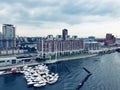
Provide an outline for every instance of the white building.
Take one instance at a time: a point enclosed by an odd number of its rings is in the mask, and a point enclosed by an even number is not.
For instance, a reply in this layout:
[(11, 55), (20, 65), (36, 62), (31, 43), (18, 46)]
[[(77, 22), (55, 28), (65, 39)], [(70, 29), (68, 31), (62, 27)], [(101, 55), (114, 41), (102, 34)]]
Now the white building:
[(1, 58), (0, 59), (0, 66), (5, 66), (9, 65), (16, 64), (16, 57), (3, 57)]
[(16, 57), (8, 57), (4, 56), (6, 57), (1, 57), (0, 60), (0, 67), (3, 66), (9, 66), (17, 64), (25, 64), (23, 63), (27, 62), (31, 61), (31, 57), (18, 57), (20, 58)]

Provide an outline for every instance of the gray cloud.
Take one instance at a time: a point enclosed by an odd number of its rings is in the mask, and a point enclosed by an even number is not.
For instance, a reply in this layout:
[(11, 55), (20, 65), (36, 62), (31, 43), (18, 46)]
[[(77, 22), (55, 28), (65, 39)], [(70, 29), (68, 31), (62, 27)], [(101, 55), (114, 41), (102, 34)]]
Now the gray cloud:
[(8, 23), (21, 24), (40, 25), (45, 22), (63, 22), (69, 24), (73, 24), (93, 21), (91, 22), (96, 22), (103, 21), (100, 19), (105, 19), (106, 17), (106, 20), (116, 19), (120, 16), (120, 6), (118, 2), (119, 1), (99, 0), (66, 0), (62, 1), (56, 0), (19, 0), (0, 0), (1, 5), (0, 8), (0, 23)]

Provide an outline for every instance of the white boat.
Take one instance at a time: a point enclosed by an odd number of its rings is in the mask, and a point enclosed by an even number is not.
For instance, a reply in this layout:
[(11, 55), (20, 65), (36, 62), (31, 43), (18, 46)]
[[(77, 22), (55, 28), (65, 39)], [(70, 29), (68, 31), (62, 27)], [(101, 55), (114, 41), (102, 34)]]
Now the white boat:
[(40, 84), (38, 83), (36, 83), (32, 86), (36, 87), (40, 87)]
[(44, 82), (39, 82), (35, 84), (34, 83), (34, 87), (41, 87), (46, 85), (46, 83)]
[[(48, 80), (48, 84), (54, 84), (56, 81), (57, 83), (57, 81), (59, 77), (56, 73), (54, 76), (50, 75), (50, 78)], [(51, 76), (52, 76), (52, 77), (51, 78)]]
[(57, 79), (53, 79), (49, 80), (48, 84), (55, 84), (53, 83), (57, 82), (58, 79), (56, 78)]
[(27, 82), (31, 82), (32, 81), (29, 77), (27, 80), (26, 78)]
[(26, 84), (30, 86), (31, 85), (35, 84), (35, 82), (31, 81), (30, 81)]
[(38, 76), (37, 78), (36, 78), (32, 81), (39, 82), (41, 80)]
[(28, 66), (24, 66), (23, 69), (23, 70), (27, 70), (28, 68)]
[(35, 72), (34, 74), (33, 72), (33, 76), (37, 77), (38, 75), (39, 74)]
[(34, 80), (38, 77), (35, 77), (31, 76), (31, 78), (30, 76), (31, 80)]
[(0, 75), (4, 74), (6, 72), (4, 71), (0, 71)]

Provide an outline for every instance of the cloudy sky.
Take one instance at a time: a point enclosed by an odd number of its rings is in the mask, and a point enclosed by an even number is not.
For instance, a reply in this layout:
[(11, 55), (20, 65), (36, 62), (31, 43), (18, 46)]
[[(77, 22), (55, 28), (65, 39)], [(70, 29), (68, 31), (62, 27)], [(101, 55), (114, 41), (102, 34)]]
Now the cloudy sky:
[(5, 24), (3, 23), (14, 24), (16, 27), (16, 31), (17, 35), (22, 36), (46, 36), (49, 34), (58, 35), (56, 34), (61, 34), (62, 29), (66, 28), (69, 30), (69, 34), (72, 35), (77, 35), (80, 37), (94, 36), (99, 37), (105, 37), (106, 32), (107, 33), (111, 33), (118, 37), (120, 37), (120, 1), (118, 0), (0, 0), (0, 25)]

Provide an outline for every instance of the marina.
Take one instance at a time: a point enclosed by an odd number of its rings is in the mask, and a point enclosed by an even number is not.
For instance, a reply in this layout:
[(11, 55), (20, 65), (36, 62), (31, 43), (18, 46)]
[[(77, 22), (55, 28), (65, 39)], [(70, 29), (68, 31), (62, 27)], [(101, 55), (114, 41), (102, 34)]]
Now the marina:
[(49, 71), (48, 67), (44, 64), (40, 64), (38, 65), (33, 66), (35, 67), (31, 66), (33, 67), (29, 67), (26, 65), (21, 68), (12, 68), (11, 70), (5, 71), (0, 71), (0, 75), (11, 74), (19, 73), (24, 75), (24, 77), (26, 80), (26, 82), (28, 86), (41, 87), (46, 85), (47, 84), (52, 84), (56, 83), (59, 77), (59, 76), (56, 72), (56, 74), (52, 72)]
[(27, 82), (27, 84), (28, 86), (33, 85), (35, 87), (40, 87), (44, 86), (48, 83), (49, 84), (55, 84), (53, 83), (57, 82), (58, 78), (59, 78), (58, 74), (52, 73), (51, 74), (47, 66), (43, 64), (39, 64), (41, 65), (38, 65), (33, 68), (34, 67), (29, 67), (25, 66), (23, 67), (23, 71), (20, 72), (23, 73), (25, 78)]

